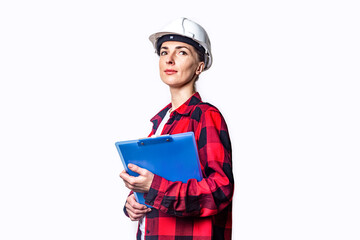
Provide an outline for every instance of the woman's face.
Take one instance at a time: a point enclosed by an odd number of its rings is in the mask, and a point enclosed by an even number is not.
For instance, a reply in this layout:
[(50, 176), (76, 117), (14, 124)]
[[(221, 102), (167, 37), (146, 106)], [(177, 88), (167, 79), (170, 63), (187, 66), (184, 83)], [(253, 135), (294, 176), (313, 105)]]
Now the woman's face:
[(198, 75), (200, 74), (204, 67), (204, 62), (200, 62), (196, 51), (194, 47), (188, 44), (181, 42), (172, 41), (168, 41), (163, 43), (160, 49), (160, 57), (159, 62), (160, 76), (163, 82), (172, 88), (180, 88), (191, 84), (193, 85)]

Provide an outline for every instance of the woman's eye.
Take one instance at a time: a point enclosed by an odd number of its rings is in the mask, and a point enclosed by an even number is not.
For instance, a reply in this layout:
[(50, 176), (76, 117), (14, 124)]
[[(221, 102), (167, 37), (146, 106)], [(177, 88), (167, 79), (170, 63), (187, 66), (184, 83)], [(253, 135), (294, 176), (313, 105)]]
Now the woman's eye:
[(182, 55), (186, 55), (188, 54), (184, 51), (180, 51), (179, 54)]
[(167, 54), (167, 52), (165, 51), (161, 51), (160, 54), (160, 56), (163, 56)]

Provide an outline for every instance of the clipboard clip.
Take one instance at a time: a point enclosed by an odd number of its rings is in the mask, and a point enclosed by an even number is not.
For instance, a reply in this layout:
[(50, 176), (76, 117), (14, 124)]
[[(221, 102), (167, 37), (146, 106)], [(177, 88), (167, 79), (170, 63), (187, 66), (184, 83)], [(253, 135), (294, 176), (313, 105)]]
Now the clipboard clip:
[(172, 142), (173, 140), (173, 138), (169, 135), (162, 135), (158, 137), (153, 137), (141, 139), (138, 140), (138, 145), (140, 146), (144, 146), (156, 144), (163, 143)]

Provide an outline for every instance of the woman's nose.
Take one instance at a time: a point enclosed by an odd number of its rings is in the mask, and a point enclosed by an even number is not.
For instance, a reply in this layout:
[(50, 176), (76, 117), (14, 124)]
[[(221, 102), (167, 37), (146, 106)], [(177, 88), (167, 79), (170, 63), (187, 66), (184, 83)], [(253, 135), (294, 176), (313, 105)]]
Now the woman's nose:
[(173, 65), (175, 63), (173, 54), (169, 54), (167, 55), (166, 64)]
[(174, 61), (170, 59), (167, 61), (166, 62), (167, 64), (172, 65), (174, 64)]

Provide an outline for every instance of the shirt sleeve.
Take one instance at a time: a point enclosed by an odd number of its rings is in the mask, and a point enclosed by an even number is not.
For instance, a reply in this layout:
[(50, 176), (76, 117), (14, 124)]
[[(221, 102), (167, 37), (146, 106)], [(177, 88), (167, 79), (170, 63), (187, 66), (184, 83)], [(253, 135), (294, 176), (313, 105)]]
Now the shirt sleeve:
[(231, 157), (231, 144), (226, 124), (220, 112), (216, 110), (206, 110), (201, 116), (198, 127), (195, 131), (195, 136), (197, 143), (198, 151), (204, 178), (199, 182), (195, 179), (188, 180), (187, 183), (169, 181), (157, 175), (155, 175), (149, 192), (144, 195), (146, 204), (150, 205), (159, 210), (168, 214), (178, 216), (195, 216), (204, 217), (214, 215), (218, 213), (228, 206), (232, 201), (234, 186)]

